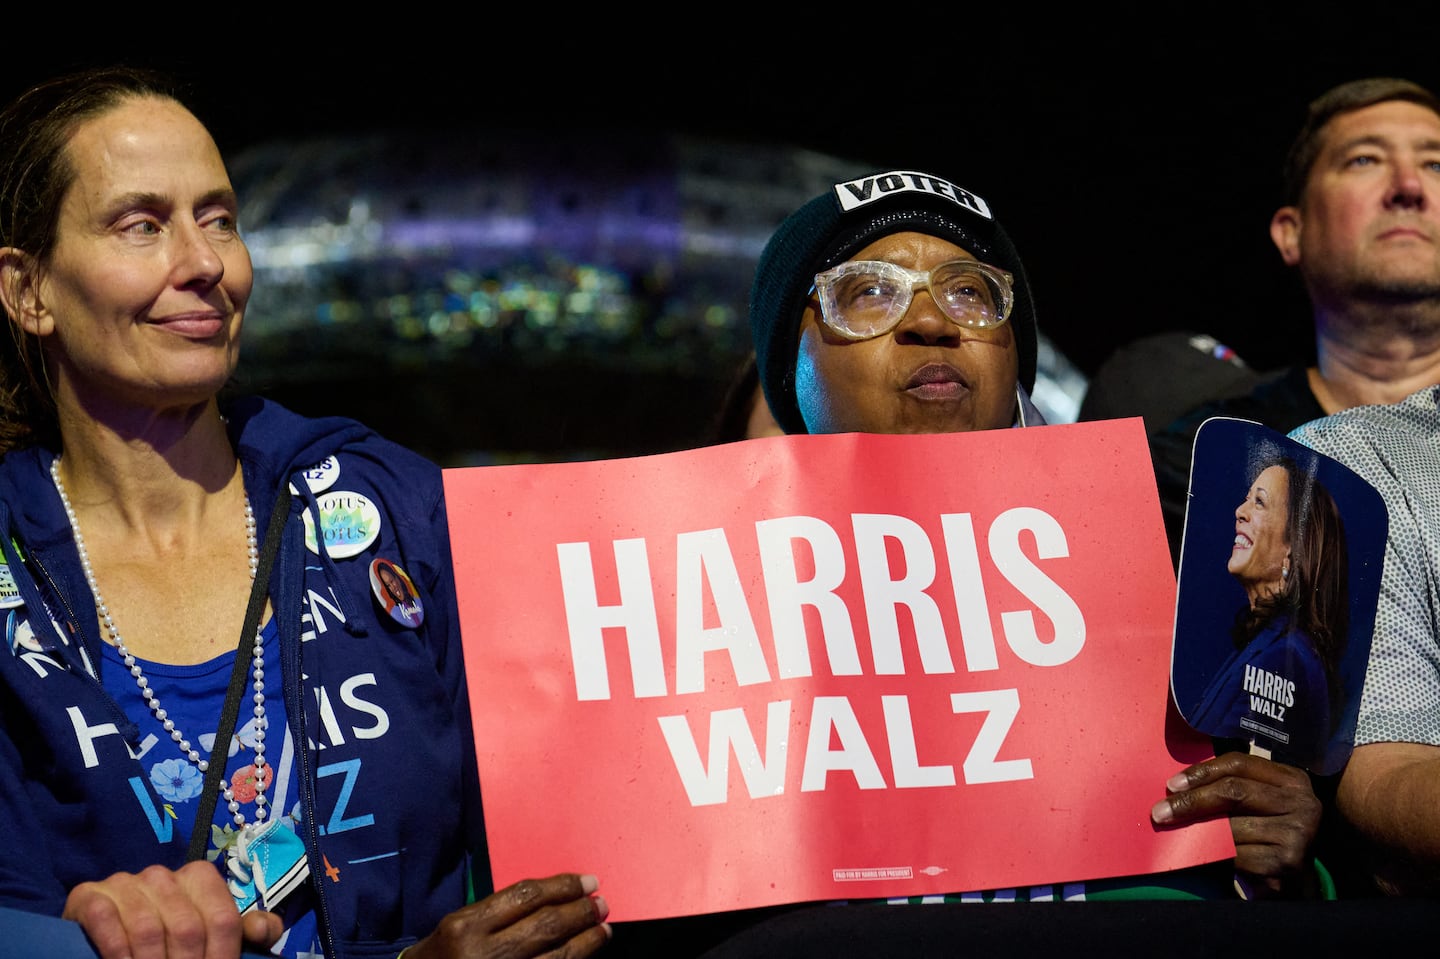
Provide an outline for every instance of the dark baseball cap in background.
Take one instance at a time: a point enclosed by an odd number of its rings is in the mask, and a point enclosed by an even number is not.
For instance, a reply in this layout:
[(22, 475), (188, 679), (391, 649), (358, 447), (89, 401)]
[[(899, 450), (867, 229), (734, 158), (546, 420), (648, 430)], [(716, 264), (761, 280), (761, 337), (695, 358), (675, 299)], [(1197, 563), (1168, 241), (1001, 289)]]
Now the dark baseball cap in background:
[(1136, 338), (1113, 352), (1092, 376), (1080, 407), (1078, 419), (1084, 421), (1141, 416), (1148, 436), (1154, 434), (1185, 413), (1209, 401), (1247, 394), (1269, 376), (1249, 366), (1235, 351), (1208, 334), (1185, 331), (1168, 331)]

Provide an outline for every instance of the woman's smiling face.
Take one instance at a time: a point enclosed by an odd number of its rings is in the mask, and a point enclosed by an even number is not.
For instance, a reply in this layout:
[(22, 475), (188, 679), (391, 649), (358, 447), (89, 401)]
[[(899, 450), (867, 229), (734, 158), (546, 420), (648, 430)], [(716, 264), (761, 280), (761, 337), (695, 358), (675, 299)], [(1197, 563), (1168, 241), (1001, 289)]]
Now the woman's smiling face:
[(75, 176), (60, 209), (56, 246), (39, 271), (37, 332), (46, 342), (59, 397), (92, 409), (96, 401), (159, 408), (208, 400), (229, 379), (238, 357), (240, 327), (252, 284), (251, 260), (236, 226), (236, 200), (221, 156), (205, 127), (179, 103), (161, 98), (134, 98), (79, 126), (65, 151)]
[(1289, 532), (1287, 526), (1290, 493), (1288, 475), (1283, 466), (1275, 465), (1266, 468), (1256, 477), (1245, 498), (1235, 512), (1235, 536), (1227, 568), (1245, 587), (1253, 605), (1258, 598), (1278, 592), (1283, 585), (1290, 555)]

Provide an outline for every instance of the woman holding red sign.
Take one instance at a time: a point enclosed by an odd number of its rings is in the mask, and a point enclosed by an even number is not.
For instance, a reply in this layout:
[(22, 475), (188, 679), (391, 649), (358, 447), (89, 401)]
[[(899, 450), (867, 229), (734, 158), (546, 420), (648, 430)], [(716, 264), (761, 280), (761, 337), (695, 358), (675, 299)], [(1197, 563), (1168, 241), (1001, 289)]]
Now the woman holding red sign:
[[(1036, 372), (1037, 328), (1031, 291), (1021, 258), (984, 199), (941, 177), (916, 171), (890, 171), (842, 182), (804, 205), (781, 224), (761, 255), (751, 293), (750, 318), (760, 380), (775, 419), (787, 433), (942, 433), (1044, 425), (1029, 396)], [(1237, 859), (1160, 874), (1003, 891), (956, 893), (945, 901), (1235, 899), (1239, 876), (1257, 896), (1312, 896), (1321, 881), (1310, 867), (1309, 851), (1322, 810), (1304, 770), (1234, 751), (1180, 771), (1166, 785), (1169, 795), (1148, 811), (1158, 829), (1229, 817)], [(715, 933), (717, 929), (743, 930), (703, 953), (705, 959), (763, 955), (805, 956), (867, 951), (894, 952), (906, 940), (916, 954), (951, 955), (960, 945), (944, 932), (948, 911), (858, 904), (839, 909), (829, 905), (764, 912), (658, 922), (663, 931)], [(1046, 954), (1071, 945), (1059, 924), (1053, 937), (1018, 941), (998, 924), (1005, 954)], [(990, 916), (969, 915), (957, 923), (977, 934)], [(622, 948), (635, 931), (620, 922), (614, 943)], [(995, 944), (976, 938), (975, 949)]]
[[(775, 418), (788, 433), (861, 431), (883, 433), (952, 432), (1030, 426), (1044, 423), (1028, 396), (1036, 372), (1037, 338), (1033, 297), (1020, 255), (983, 198), (941, 177), (914, 171), (891, 171), (839, 183), (792, 214), (772, 236), (759, 262), (752, 291), (750, 317), (761, 381)], [(1321, 807), (1304, 770), (1235, 751), (1182, 770), (1166, 784), (1168, 795), (1150, 810), (1157, 827), (1168, 828), (1229, 816), (1237, 851), (1235, 863), (1202, 868), (1120, 882), (1088, 883), (1087, 898), (1211, 898), (1241, 894), (1297, 897), (1317, 894), (1317, 878), (1308, 849), (1318, 830)]]

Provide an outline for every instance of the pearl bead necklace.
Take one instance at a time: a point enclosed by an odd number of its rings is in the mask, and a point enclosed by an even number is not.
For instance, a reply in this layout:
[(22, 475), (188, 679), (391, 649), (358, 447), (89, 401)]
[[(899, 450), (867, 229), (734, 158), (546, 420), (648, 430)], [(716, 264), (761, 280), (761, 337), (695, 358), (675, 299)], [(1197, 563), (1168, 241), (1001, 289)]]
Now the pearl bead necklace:
[[(209, 763), (174, 724), (151, 689), (136, 658), (129, 652), (101, 596), (77, 518), (60, 476), (60, 456), (52, 461), (50, 472), (70, 526), (84, 575), (93, 597), (98, 616), (112, 645), (116, 648), (137, 684), (150, 710), (189, 761), (203, 774), (209, 769)], [(255, 820), (257, 824), (266, 818), (264, 738), (267, 725), (265, 716), (263, 639), (258, 629), (252, 652), (252, 673), (255, 726)], [(259, 554), (256, 521), (247, 493), (245, 499), (245, 518), (249, 572), (252, 581), (257, 577)], [(237, 828), (245, 828), (246, 820), (229, 782), (222, 781), (221, 792)], [(205, 828), (198, 822), (195, 828)]]

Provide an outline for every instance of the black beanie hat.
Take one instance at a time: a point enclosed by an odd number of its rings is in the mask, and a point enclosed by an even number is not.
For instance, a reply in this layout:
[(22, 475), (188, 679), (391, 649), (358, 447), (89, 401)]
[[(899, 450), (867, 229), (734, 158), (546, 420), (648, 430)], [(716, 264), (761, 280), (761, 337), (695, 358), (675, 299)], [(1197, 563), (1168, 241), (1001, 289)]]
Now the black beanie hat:
[(875, 239), (898, 232), (912, 231), (936, 236), (959, 245), (977, 259), (1012, 273), (1015, 299), (1009, 323), (1015, 331), (1019, 360), (1019, 383), (1028, 391), (1033, 388), (1037, 357), (1037, 331), (1033, 302), (1020, 256), (982, 198), (940, 177), (914, 171), (890, 171), (838, 183), (791, 214), (772, 235), (760, 257), (750, 295), (749, 318), (761, 384), (776, 421), (788, 433), (807, 433), (796, 399), (794, 375), (798, 349), (800, 319), (815, 275), (844, 261)]

